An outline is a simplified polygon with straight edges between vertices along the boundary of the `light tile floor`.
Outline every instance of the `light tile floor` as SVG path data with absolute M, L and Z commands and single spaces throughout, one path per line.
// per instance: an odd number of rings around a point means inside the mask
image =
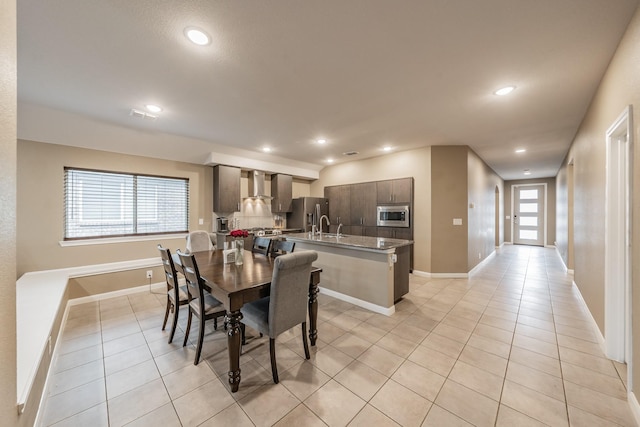
M 71 307 L 40 419 L 43 426 L 253 426 L 398 426 L 566 426 L 635 426 L 626 400 L 625 367 L 604 358 L 578 296 L 554 249 L 507 245 L 472 279 L 428 279 L 411 275 L 410 293 L 396 306 L 397 312 L 389 318 L 322 295 L 319 312 L 319 341 L 309 361 L 304 360 L 299 327 L 279 337 L 277 345 L 280 384 L 272 384 L 267 338 L 250 337 L 241 357 L 242 381 L 238 394 L 228 392 L 226 335 L 208 325 L 202 363 L 193 366 L 196 327 L 192 327 L 189 346 L 182 348 L 185 320 L 182 315 L 173 345 L 167 343 L 168 332 L 160 330 L 164 309 L 165 295 L 143 293 Z

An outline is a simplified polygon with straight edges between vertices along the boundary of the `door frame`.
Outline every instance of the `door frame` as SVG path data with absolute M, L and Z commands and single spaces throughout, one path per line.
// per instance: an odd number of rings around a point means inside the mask
M 547 183 L 541 182 L 536 183 L 532 182 L 531 183 L 521 184 L 515 184 L 511 185 L 511 190 L 510 211 L 511 219 L 510 223 L 511 233 L 511 240 L 512 244 L 515 244 L 514 227 L 514 222 L 513 218 L 515 206 L 515 187 L 535 186 L 544 185 L 544 206 L 543 219 L 544 223 L 543 228 L 543 247 L 547 247 L 547 213 L 548 209 L 547 198 Z
M 608 358 L 627 363 L 629 389 L 632 389 L 632 363 L 631 282 L 631 229 L 633 169 L 633 136 L 632 107 L 630 104 L 606 131 L 606 173 L 605 196 L 605 318 L 604 332 L 606 353 Z M 626 141 L 622 142 L 620 136 L 626 134 Z

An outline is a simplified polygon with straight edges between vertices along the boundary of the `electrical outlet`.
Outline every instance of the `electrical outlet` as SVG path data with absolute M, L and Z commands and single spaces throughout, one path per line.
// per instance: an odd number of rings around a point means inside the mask
M 146 278 L 149 279 L 151 279 L 153 276 L 153 271 L 151 270 L 147 270 L 146 274 Z
M 481 259 L 481 254 L 479 251 L 478 255 L 478 259 Z

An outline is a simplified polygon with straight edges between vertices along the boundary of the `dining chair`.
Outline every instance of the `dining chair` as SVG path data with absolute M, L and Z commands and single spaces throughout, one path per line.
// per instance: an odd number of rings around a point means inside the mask
M 161 330 L 165 330 L 168 317 L 170 311 L 174 313 L 172 325 L 168 343 L 172 342 L 177 326 L 180 306 L 189 304 L 186 286 L 180 286 L 177 273 L 170 250 L 162 247 L 159 243 L 157 247 L 160 252 L 167 286 L 167 304 L 164 319 Z
M 211 238 L 208 232 L 203 230 L 198 230 L 194 231 L 190 231 L 187 237 L 186 249 L 188 253 L 204 251 L 212 250 L 215 248 L 211 240 Z
M 217 329 L 217 318 L 226 316 L 226 311 L 222 303 L 205 290 L 204 283 L 199 271 L 194 254 L 182 254 L 179 249 L 177 253 L 179 256 L 185 278 L 188 297 L 188 308 L 189 306 L 188 318 L 183 347 L 186 346 L 190 330 L 192 318 L 195 315 L 199 320 L 199 332 L 194 365 L 198 365 L 201 353 L 204 336 L 205 321 L 214 319 L 214 329 Z
M 310 359 L 306 329 L 309 283 L 312 264 L 318 257 L 316 251 L 300 251 L 296 253 L 286 254 L 275 258 L 270 289 L 270 295 L 256 301 L 244 304 L 241 309 L 243 342 L 244 342 L 244 324 L 269 337 L 272 374 L 274 383 L 279 383 L 277 369 L 275 347 L 275 340 L 277 336 L 301 323 L 303 344 L 306 359 Z
M 293 252 L 295 247 L 295 242 L 291 241 L 281 240 L 273 240 L 271 245 L 270 256 L 275 257 L 289 253 Z
M 269 254 L 272 242 L 272 239 L 264 237 L 255 237 L 253 242 L 252 251 L 253 253 L 257 253 L 265 255 Z

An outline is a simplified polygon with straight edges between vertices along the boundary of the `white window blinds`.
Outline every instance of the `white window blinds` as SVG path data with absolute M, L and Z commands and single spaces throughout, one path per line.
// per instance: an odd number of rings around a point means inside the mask
M 108 237 L 188 232 L 189 183 L 188 179 L 129 174 L 70 168 L 65 168 L 64 196 L 65 220 L 64 240 Z

